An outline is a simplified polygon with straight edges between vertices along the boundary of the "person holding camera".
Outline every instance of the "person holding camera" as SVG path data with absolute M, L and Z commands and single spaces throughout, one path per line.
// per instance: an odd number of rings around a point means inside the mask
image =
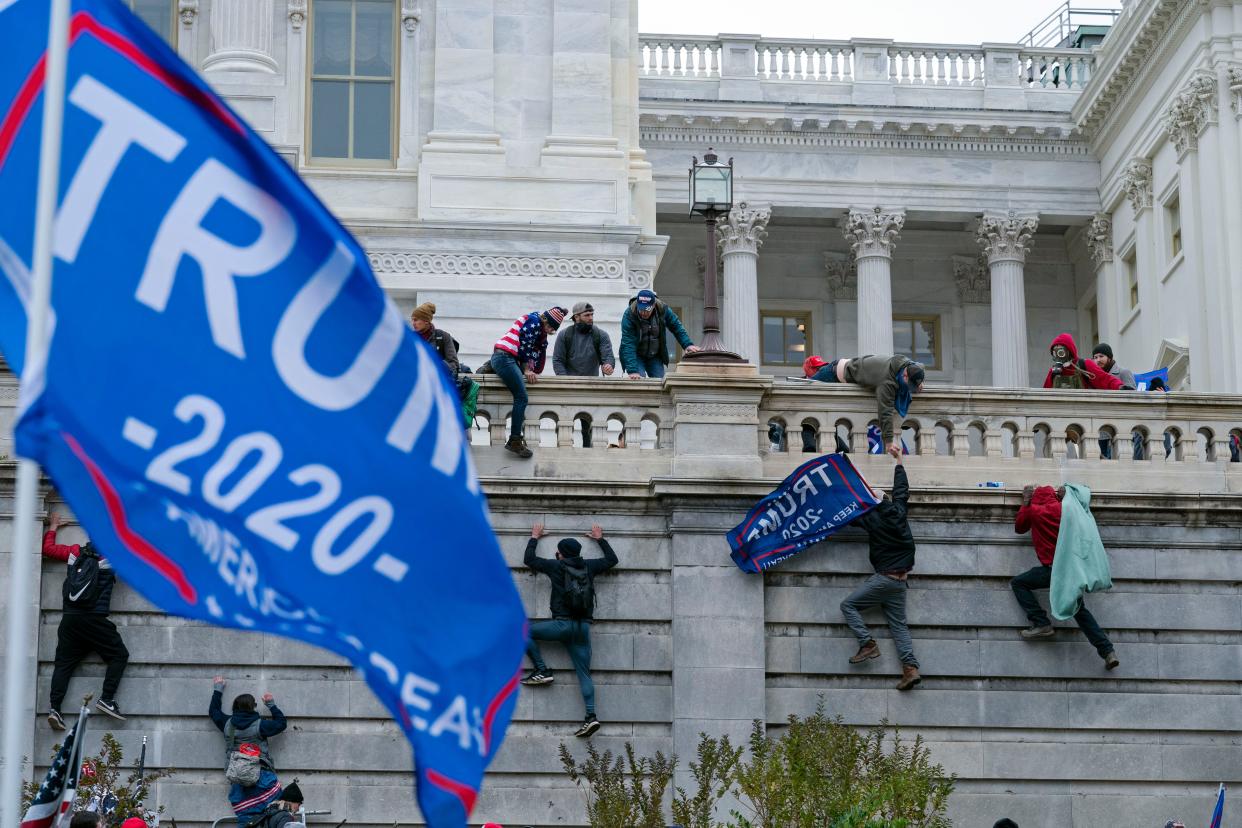
M 1053 363 L 1043 384 L 1043 388 L 1072 389 L 1121 390 L 1125 387 L 1121 380 L 1104 369 L 1093 360 L 1080 358 L 1074 341 L 1070 333 L 1063 333 L 1055 337 L 1050 347 L 1050 352 Z

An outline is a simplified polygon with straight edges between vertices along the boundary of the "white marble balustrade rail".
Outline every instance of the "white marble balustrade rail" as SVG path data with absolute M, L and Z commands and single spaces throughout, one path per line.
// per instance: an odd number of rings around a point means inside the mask
M 720 77 L 721 41 L 708 36 L 659 35 L 640 35 L 639 56 L 640 73 L 644 75 L 676 77 Z
M 849 41 L 770 39 L 765 38 L 756 45 L 755 75 L 770 80 L 803 80 L 849 82 L 854 81 L 854 48 Z
M 985 86 L 985 72 L 986 52 L 980 47 L 952 45 L 917 44 L 894 43 L 888 49 L 891 82 L 897 84 L 935 85 L 940 86 Z
M 1090 52 L 1079 49 L 1051 49 L 1025 50 L 1019 51 L 1019 83 L 1028 87 L 1064 91 L 1081 91 L 1089 80 L 1094 66 L 1094 57 Z

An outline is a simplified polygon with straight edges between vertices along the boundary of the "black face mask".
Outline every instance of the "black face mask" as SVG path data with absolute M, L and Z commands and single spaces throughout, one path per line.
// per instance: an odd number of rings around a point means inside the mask
M 575 322 L 576 331 L 582 334 L 588 334 L 592 329 L 594 323 L 579 322 Z

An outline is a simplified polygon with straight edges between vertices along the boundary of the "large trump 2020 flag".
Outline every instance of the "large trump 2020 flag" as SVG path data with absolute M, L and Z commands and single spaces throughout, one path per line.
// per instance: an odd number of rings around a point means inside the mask
M 226 626 L 288 635 L 333 650 L 354 663 L 413 743 L 419 804 L 431 826 L 463 826 L 513 711 L 524 636 L 524 611 L 493 534 L 460 422 L 456 396 L 435 354 L 409 331 L 379 287 L 360 248 L 294 174 L 174 53 L 116 0 L 73 0 L 61 176 L 55 231 L 50 345 L 46 361 L 25 355 L 48 18 L 47 0 L 0 0 L 0 347 L 23 381 L 16 451 L 42 464 L 88 531 L 127 582 L 165 611 Z

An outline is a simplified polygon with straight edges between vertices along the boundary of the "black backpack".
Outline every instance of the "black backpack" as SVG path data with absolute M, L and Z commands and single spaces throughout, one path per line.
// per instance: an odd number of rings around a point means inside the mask
M 62 596 L 65 607 L 90 611 L 94 608 L 102 587 L 99 568 L 100 559 L 92 543 L 87 543 L 80 548 L 73 563 L 68 566 L 68 574 L 62 586 Z
M 566 610 L 572 618 L 588 618 L 593 614 L 594 604 L 594 593 L 592 580 L 588 570 L 585 566 L 575 567 L 564 564 L 563 569 L 564 605 Z

